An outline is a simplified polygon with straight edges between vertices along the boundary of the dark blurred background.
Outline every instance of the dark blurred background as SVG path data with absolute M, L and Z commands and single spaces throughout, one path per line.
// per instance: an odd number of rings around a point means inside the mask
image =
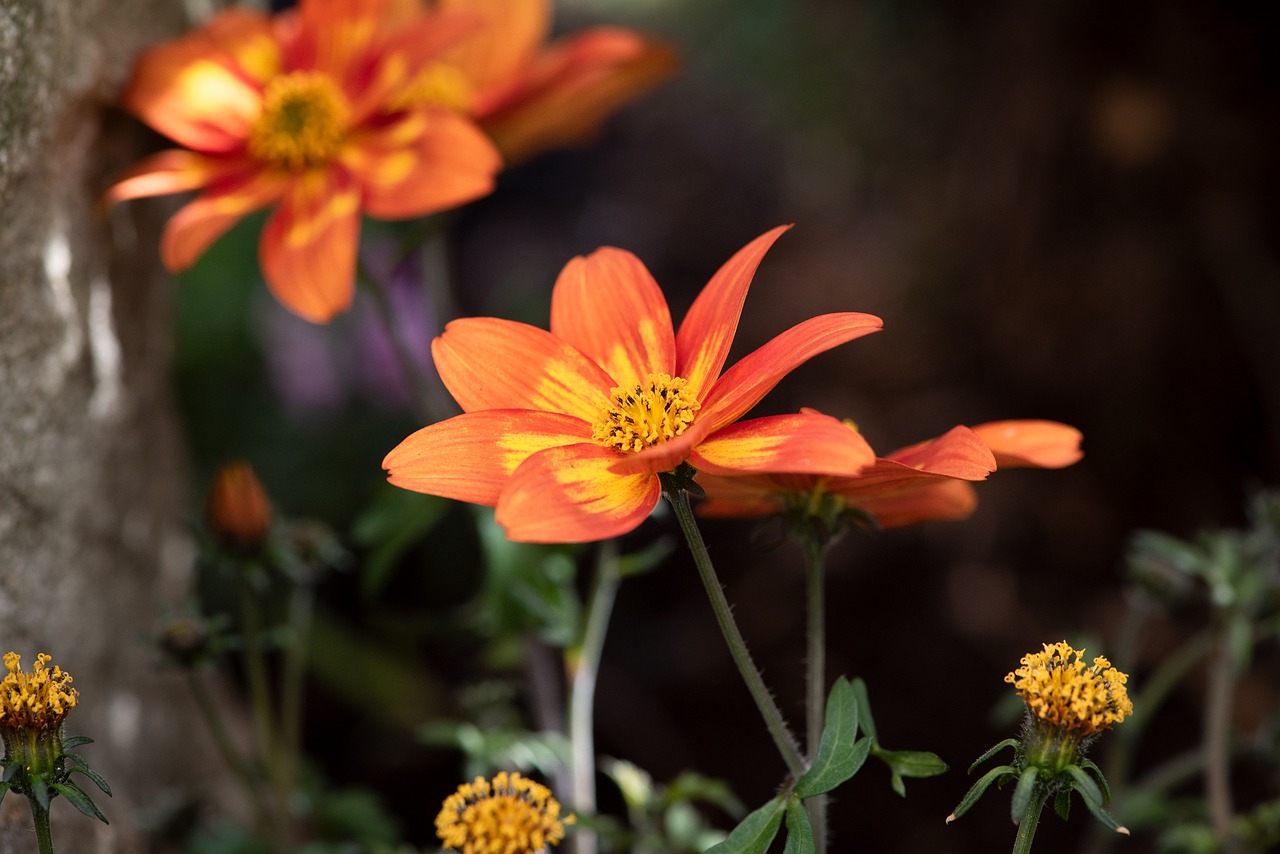
M 685 52 L 680 76 L 615 117 L 594 147 L 546 155 L 505 173 L 496 194 L 454 215 L 451 257 L 459 312 L 515 317 L 545 326 L 552 282 L 568 258 L 609 243 L 636 252 L 666 290 L 677 319 L 717 267 L 749 240 L 778 223 L 796 223 L 765 259 L 746 304 L 734 358 L 812 314 L 853 309 L 882 316 L 885 331 L 822 356 L 788 377 L 754 414 L 811 407 L 854 420 L 881 453 L 939 434 L 955 424 L 1024 417 L 1063 420 L 1084 431 L 1086 457 L 1069 470 L 1000 472 L 980 488 L 980 507 L 971 520 L 847 538 L 834 550 L 829 579 L 831 673 L 866 678 L 884 744 L 940 752 L 952 771 L 892 794 L 884 767 L 873 764 L 836 795 L 834 851 L 985 853 L 1012 845 L 1007 792 L 993 793 L 953 826 L 942 822 L 971 783 L 967 764 L 1017 726 L 991 712 L 1010 691 L 1001 680 L 1023 654 L 1063 638 L 1108 654 L 1126 612 L 1124 553 L 1132 531 L 1148 527 L 1187 537 L 1203 526 L 1241 525 L 1249 491 L 1276 483 L 1280 461 L 1280 260 L 1276 218 L 1280 5 L 1240 2 L 927 3 L 916 0 L 579 0 L 558 6 L 558 29 L 609 21 L 666 35 Z M 312 328 L 275 307 L 253 272 L 252 228 L 238 230 L 187 279 L 180 296 L 179 388 L 197 483 L 228 457 L 248 457 L 285 513 L 321 518 L 343 533 L 381 483 L 381 456 L 416 426 L 365 308 L 328 329 Z M 597 704 L 599 750 L 636 762 L 664 781 L 687 767 L 728 780 L 750 806 L 770 798 L 784 771 L 730 662 L 691 564 L 680 549 L 666 566 L 624 583 L 606 648 Z M 379 601 L 353 605 L 345 581 L 324 592 L 334 617 L 420 666 L 432 677 L 415 688 L 418 714 L 445 714 L 477 663 L 448 630 L 477 583 L 466 546 L 413 552 Z M 802 724 L 803 590 L 799 551 L 754 539 L 752 523 L 713 521 L 703 526 L 742 628 L 791 721 Z M 372 786 L 391 782 L 409 834 L 426 845 L 436 802 L 456 784 L 459 756 L 441 749 L 370 747 L 405 724 L 341 710 L 321 679 L 314 689 L 310 745 L 331 776 Z M 1155 726 L 1138 765 L 1193 745 L 1202 722 L 1195 679 Z M 1278 706 L 1275 650 L 1261 657 L 1239 693 L 1236 723 L 1249 732 Z M 1128 668 L 1136 682 L 1186 629 L 1173 617 L 1149 625 Z M 1035 849 L 1046 854 L 1080 850 L 1092 824 L 1082 808 L 1068 825 L 1046 815 Z M 676 533 L 666 516 L 642 526 L 628 546 Z M 1140 838 L 1120 850 L 1153 850 Z

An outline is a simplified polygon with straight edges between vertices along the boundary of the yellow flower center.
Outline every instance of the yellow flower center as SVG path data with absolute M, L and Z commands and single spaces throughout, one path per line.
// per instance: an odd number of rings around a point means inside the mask
M 533 854 L 564 839 L 564 825 L 574 823 L 573 815 L 560 819 L 560 805 L 547 788 L 516 773 L 499 772 L 490 782 L 481 777 L 461 786 L 445 800 L 435 822 L 437 833 L 445 848 L 465 854 Z
M 1109 728 L 1133 713 L 1133 708 L 1125 687 L 1127 675 L 1115 669 L 1105 657 L 1095 657 L 1092 666 L 1085 665 L 1083 650 L 1075 650 L 1063 641 L 1052 645 L 1045 644 L 1042 652 L 1026 654 L 1021 660 L 1021 667 L 1006 675 L 1005 682 L 1011 683 L 1023 698 L 1032 714 L 1056 727 L 1085 735 Z
M 350 110 L 347 100 L 332 79 L 320 72 L 299 71 L 273 78 L 264 91 L 262 112 L 250 132 L 248 147 L 250 153 L 259 160 L 293 171 L 327 163 L 336 157 L 345 139 Z
M 0 683 L 0 730 L 26 729 L 36 731 L 57 727 L 77 703 L 77 691 L 69 686 L 73 678 L 57 666 L 46 668 L 51 656 L 40 653 L 31 673 L 21 671 L 21 657 L 10 651 L 2 659 L 9 672 Z
M 680 435 L 694 420 L 700 404 L 687 389 L 687 381 L 680 377 L 672 377 L 664 373 L 655 373 L 649 375 L 643 384 L 638 384 L 633 387 L 616 387 L 611 390 L 611 404 L 602 408 L 600 416 L 593 427 L 592 439 L 600 444 L 630 453 L 640 451 Z
M 427 105 L 440 106 L 456 112 L 465 112 L 470 105 L 474 94 L 470 81 L 456 66 L 438 62 L 425 69 L 401 92 L 394 102 L 395 108 L 404 109 Z

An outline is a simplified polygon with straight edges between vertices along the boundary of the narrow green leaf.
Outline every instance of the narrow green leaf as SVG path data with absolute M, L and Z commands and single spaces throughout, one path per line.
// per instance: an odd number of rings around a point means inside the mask
M 1092 791 L 1087 793 L 1079 783 L 1079 779 L 1073 774 L 1073 778 L 1070 784 L 1072 790 L 1077 792 L 1093 816 L 1105 826 L 1114 831 L 1125 835 L 1129 835 L 1128 829 L 1120 825 L 1110 813 L 1104 808 L 1101 802 L 1090 796 L 1097 792 L 1097 786 L 1090 781 Z
M 1079 766 L 1073 764 L 1067 766 L 1066 770 L 1072 779 L 1072 787 L 1081 793 L 1082 797 L 1087 801 L 1091 800 L 1099 806 L 1103 806 L 1103 797 L 1101 789 L 1092 777 L 1085 773 Z
M 94 743 L 93 739 L 86 736 L 75 736 L 63 739 L 62 744 L 64 751 L 71 750 L 77 747 L 87 744 Z
M 1101 769 L 1096 763 L 1091 760 L 1086 759 L 1081 762 L 1081 767 L 1091 772 L 1102 790 L 1103 796 L 1103 802 L 1105 806 L 1110 803 L 1112 796 L 1109 785 Z
M 709 849 L 705 854 L 765 854 L 776 835 L 782 819 L 785 803 L 782 797 L 776 797 L 747 816 L 729 835 L 725 840 Z
M 813 830 L 807 813 L 799 797 L 793 797 L 787 799 L 786 814 L 787 840 L 783 854 L 816 854 L 816 845 Z
M 1056 794 L 1054 806 L 1056 814 L 1064 821 L 1068 821 L 1070 812 L 1070 788 L 1061 790 Z
M 874 747 L 872 754 L 886 763 L 891 771 L 891 784 L 895 792 L 901 796 L 905 796 L 905 785 L 902 778 L 923 778 L 939 775 L 948 770 L 948 766 L 935 753 L 919 751 L 889 751 Z
M 854 775 L 864 762 L 871 745 L 869 739 L 859 758 L 859 744 L 856 740 L 859 723 L 859 708 L 852 684 L 843 677 L 836 679 L 827 699 L 825 725 L 820 740 L 817 754 L 810 769 L 797 781 L 793 790 L 798 797 L 805 798 L 828 792 Z
M 98 818 L 105 824 L 110 824 L 105 816 L 100 812 L 86 793 L 73 784 L 67 783 L 55 783 L 51 785 L 55 791 L 62 795 L 74 806 L 85 815 Z
M 1011 814 L 1015 825 L 1021 821 L 1031 800 L 1035 787 L 1039 770 L 1036 766 L 1029 766 L 1022 772 L 1014 791 L 1011 804 Z
M 113 794 L 109 785 L 103 777 L 97 772 L 85 765 L 71 769 L 70 773 L 79 773 L 83 774 L 87 777 L 105 794 L 109 796 Z
M 10 784 L 23 768 L 20 762 L 11 760 L 6 762 L 4 766 L 3 783 Z
M 1011 765 L 1002 765 L 990 770 L 975 782 L 948 818 L 948 823 L 966 813 L 980 798 L 993 782 L 1015 776 L 1017 772 Z
M 5 782 L 7 783 L 0 783 L 0 803 L 2 803 L 5 796 L 11 788 L 13 784 Z
M 860 678 L 855 678 L 852 683 L 855 698 L 860 710 L 860 725 L 863 733 L 874 741 L 877 737 L 876 729 L 872 714 L 865 682 Z
M 1008 746 L 1016 748 L 1020 741 L 1015 738 L 1009 738 L 1000 742 L 989 749 L 970 765 L 967 773 L 972 773 L 980 765 Z
M 50 796 L 47 783 L 43 776 L 37 776 L 29 781 L 31 796 L 40 807 L 47 812 L 50 805 Z

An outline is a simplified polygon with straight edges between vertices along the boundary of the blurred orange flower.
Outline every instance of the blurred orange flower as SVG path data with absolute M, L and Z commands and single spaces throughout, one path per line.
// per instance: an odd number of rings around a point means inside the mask
M 412 490 L 497 507 L 496 519 L 514 541 L 583 542 L 619 535 L 640 525 L 662 494 L 658 473 L 672 471 L 686 460 L 702 473 L 777 472 L 853 476 L 872 463 L 875 455 L 860 436 L 835 419 L 815 412 L 765 417 L 735 424 L 786 374 L 816 354 L 880 329 L 881 319 L 861 313 L 828 314 L 805 321 L 778 336 L 722 373 L 752 276 L 765 253 L 786 227 L 777 228 L 754 240 L 728 260 L 701 292 L 676 332 L 662 291 L 642 263 L 628 252 L 608 247 L 572 260 L 559 275 L 552 298 L 550 331 L 493 317 L 454 320 L 432 346 L 439 375 L 465 413 L 415 432 L 383 460 L 391 483 Z
M 351 303 L 360 214 L 387 219 L 415 217 L 461 204 L 490 192 L 502 161 L 491 142 L 468 118 L 436 105 L 413 103 L 408 94 L 424 69 L 483 24 L 477 16 L 411 9 L 401 0 L 301 0 L 297 8 L 272 17 L 236 7 L 222 12 L 197 31 L 146 51 L 138 60 L 122 103 L 148 124 L 186 148 L 161 152 L 139 163 L 106 193 L 108 201 L 197 189 L 203 191 L 169 221 L 162 240 L 161 257 L 173 272 L 188 268 L 217 237 L 250 212 L 278 203 L 260 238 L 260 260 L 267 283 L 281 302 L 306 319 L 324 323 Z
M 1079 430 L 1064 424 L 1040 420 L 1015 420 L 986 423 L 972 428 L 958 426 L 939 437 L 890 453 L 854 477 L 817 477 L 810 475 L 755 474 L 742 476 L 700 475 L 697 480 L 708 497 L 698 510 L 706 516 L 761 516 L 807 505 L 814 496 L 828 496 L 837 501 L 841 512 L 852 511 L 869 516 L 882 529 L 894 528 L 926 521 L 963 519 L 972 513 L 978 501 L 970 482 L 983 480 L 996 469 L 1023 466 L 1060 469 L 1081 458 Z
M 481 31 L 451 49 L 419 77 L 418 97 L 466 112 L 492 137 L 509 163 L 546 150 L 586 141 L 612 112 L 673 74 L 678 62 L 676 50 L 657 39 L 620 27 L 590 27 L 547 44 L 552 14 L 551 0 L 437 0 L 437 10 L 474 14 L 486 20 Z

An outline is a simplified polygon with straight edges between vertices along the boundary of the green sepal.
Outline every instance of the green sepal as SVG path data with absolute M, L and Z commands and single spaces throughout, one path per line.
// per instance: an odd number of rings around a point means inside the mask
M 980 765 L 1008 746 L 1016 749 L 1020 742 L 1017 738 L 1008 738 L 998 743 L 989 749 L 971 764 L 967 773 L 972 773 Z
M 2 803 L 5 796 L 12 787 L 12 784 L 7 782 L 0 782 L 0 803 Z
M 751 813 L 737 825 L 725 840 L 707 850 L 704 854 L 765 854 L 776 835 L 783 816 L 785 800 L 779 795 Z
M 82 762 L 77 767 L 70 769 L 69 773 L 79 773 L 83 774 L 96 785 L 98 789 L 108 796 L 112 796 L 112 791 L 106 780 L 97 772 Z
M 806 811 L 801 800 L 793 795 L 786 801 L 786 817 L 787 837 L 784 854 L 815 854 L 816 846 L 813 829 Z
M 1105 808 L 1100 799 L 1100 791 L 1096 783 L 1075 765 L 1066 768 L 1072 778 L 1070 788 L 1078 793 L 1088 809 L 1099 822 L 1113 831 L 1127 835 L 1129 831 L 1118 823 Z
M 856 740 L 859 723 L 859 707 L 853 685 L 843 676 L 837 679 L 828 696 L 825 712 L 825 724 L 820 740 L 817 754 L 810 769 L 796 782 L 793 791 L 797 797 L 807 798 L 830 791 L 853 776 L 865 762 L 873 743 L 870 737 Z
M 73 736 L 62 740 L 62 747 L 64 751 L 71 750 L 82 745 L 94 743 L 94 739 L 86 736 Z
M 15 760 L 5 760 L 3 764 L 4 766 L 3 782 L 10 785 L 22 770 L 22 763 Z
M 695 468 L 687 462 L 681 462 L 676 469 L 658 474 L 661 486 L 664 493 L 684 492 L 693 497 L 700 499 L 705 498 L 705 491 L 695 480 L 697 472 Z
M 1021 774 L 1014 791 L 1011 803 L 1011 814 L 1013 822 L 1017 825 L 1021 821 L 1031 800 L 1037 781 L 1039 770 L 1036 766 L 1029 766 Z
M 49 793 L 49 788 L 48 783 L 42 775 L 38 775 L 28 780 L 29 791 L 30 797 L 34 799 L 35 803 L 46 812 L 49 810 L 51 797 Z
M 98 818 L 105 824 L 110 824 L 105 816 L 100 812 L 86 793 L 73 783 L 53 783 L 52 787 L 55 791 L 62 795 L 74 806 L 85 815 Z
M 923 751 L 894 751 L 882 750 L 877 746 L 872 749 L 872 755 L 885 762 L 891 772 L 891 785 L 898 795 L 905 797 L 905 785 L 902 778 L 924 778 L 940 775 L 948 770 L 948 765 L 934 753 Z
M 1070 813 L 1070 794 L 1071 790 L 1067 788 L 1058 791 L 1055 797 L 1054 804 L 1055 813 L 1064 821 L 1068 821 Z
M 1102 790 L 1104 806 L 1110 804 L 1112 797 L 1111 791 L 1108 783 L 1100 767 L 1091 760 L 1085 759 L 1080 762 L 1080 766 L 1084 769 L 1091 772 Z
M 878 738 L 869 700 L 867 688 L 863 679 L 855 678 L 852 682 L 854 694 L 860 713 L 859 724 L 864 735 L 868 736 L 874 741 Z
M 1016 776 L 1017 772 L 1013 766 L 1005 765 L 993 768 L 976 781 L 953 811 L 949 821 L 964 815 L 982 796 L 990 785 L 998 780 L 1003 784 L 1003 778 Z

